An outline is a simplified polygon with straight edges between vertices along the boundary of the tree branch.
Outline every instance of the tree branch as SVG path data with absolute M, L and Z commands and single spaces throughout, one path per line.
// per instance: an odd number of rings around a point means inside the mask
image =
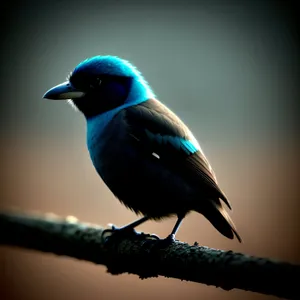
M 100 226 L 78 222 L 75 217 L 59 218 L 53 215 L 38 216 L 8 213 L 0 213 L 0 244 L 16 246 L 73 257 L 79 259 L 105 265 L 111 274 L 120 274 L 125 272 L 139 275 L 140 278 L 163 276 L 170 277 L 212 285 L 228 290 L 235 288 L 291 299 L 300 299 L 300 291 L 295 279 L 300 278 L 300 266 L 282 262 L 277 262 L 269 259 L 253 257 L 230 251 L 224 251 L 196 245 L 191 246 L 185 243 L 179 242 L 163 247 L 158 241 L 143 234 L 137 235 L 132 233 L 124 235 L 107 233 L 102 235 L 104 229 Z

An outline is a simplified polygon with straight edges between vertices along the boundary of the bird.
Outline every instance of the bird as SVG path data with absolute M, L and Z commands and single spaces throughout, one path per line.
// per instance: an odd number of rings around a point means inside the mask
M 72 71 L 65 82 L 50 89 L 44 94 L 43 98 L 53 100 L 66 100 L 85 117 L 87 132 L 86 142 L 91 160 L 98 174 L 106 185 L 118 200 L 137 215 L 139 219 L 131 223 L 115 229 L 121 231 L 132 230 L 139 225 L 149 220 L 159 221 L 163 219 L 176 216 L 177 220 L 171 232 L 165 239 L 174 241 L 177 232 L 184 218 L 192 211 L 202 214 L 221 234 L 230 239 L 242 240 L 229 214 L 225 208 L 231 209 L 231 205 L 225 194 L 220 188 L 215 174 L 208 160 L 192 132 L 179 116 L 158 99 L 151 87 L 137 67 L 127 60 L 118 56 L 108 55 L 97 55 L 81 61 Z

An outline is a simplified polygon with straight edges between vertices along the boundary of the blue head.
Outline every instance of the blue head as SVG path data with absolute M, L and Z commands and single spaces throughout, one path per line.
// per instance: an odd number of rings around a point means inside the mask
M 135 105 L 154 97 L 153 92 L 141 74 L 132 64 L 127 61 L 115 56 L 95 56 L 81 62 L 74 70 L 69 77 L 67 81 L 47 91 L 43 98 L 52 99 L 70 99 L 70 103 L 72 104 L 88 118 L 95 116 L 122 106 L 126 106 Z

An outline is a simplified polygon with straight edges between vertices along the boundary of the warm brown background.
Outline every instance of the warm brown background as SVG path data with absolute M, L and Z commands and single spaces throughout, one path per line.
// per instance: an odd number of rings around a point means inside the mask
M 98 177 L 89 159 L 85 144 L 85 120 L 65 103 L 40 100 L 43 94 L 49 88 L 61 82 L 80 60 L 98 54 L 114 54 L 129 59 L 141 69 L 160 99 L 183 118 L 198 138 L 217 175 L 220 185 L 228 196 L 233 206 L 232 216 L 243 239 L 243 244 L 224 238 L 201 216 L 194 213 L 186 218 L 177 236 L 181 240 L 191 243 L 195 242 L 215 248 L 230 249 L 252 255 L 270 257 L 300 264 L 299 222 L 299 141 L 296 128 L 299 70 L 299 45 L 295 32 L 293 8 L 289 1 L 281 3 L 262 1 L 255 5 L 245 2 L 198 1 L 196 5 L 190 1 L 155 4 L 111 1 L 87 1 L 80 4 L 69 1 L 26 1 L 25 5 L 17 2 L 2 4 L 1 17 L 5 22 L 2 27 L 1 88 L 1 208 L 19 208 L 27 211 L 52 212 L 59 215 L 73 215 L 84 221 L 105 225 L 112 222 L 121 225 L 134 220 L 135 216 L 116 200 Z M 268 296 L 236 290 L 228 292 L 199 284 L 164 278 L 141 280 L 132 275 L 114 276 L 107 274 L 104 267 L 68 258 L 7 247 L 0 247 L 0 299 L 133 299 L 276 299 Z M 149 222 L 141 226 L 140 230 L 166 236 L 173 226 L 175 218 L 158 223 Z

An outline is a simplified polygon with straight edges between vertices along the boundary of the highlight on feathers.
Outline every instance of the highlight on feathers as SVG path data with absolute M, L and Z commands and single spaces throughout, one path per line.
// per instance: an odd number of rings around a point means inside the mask
M 98 56 L 91 57 L 86 59 L 77 65 L 72 73 L 72 74 L 76 74 L 78 72 L 90 72 L 91 74 L 96 73 L 101 69 L 101 74 L 104 74 L 118 76 L 122 76 L 135 77 L 140 84 L 147 90 L 150 98 L 155 98 L 156 96 L 148 83 L 145 79 L 140 71 L 131 63 L 128 60 L 122 59 L 116 56 L 109 56 L 111 55 L 102 56 L 98 55 Z

